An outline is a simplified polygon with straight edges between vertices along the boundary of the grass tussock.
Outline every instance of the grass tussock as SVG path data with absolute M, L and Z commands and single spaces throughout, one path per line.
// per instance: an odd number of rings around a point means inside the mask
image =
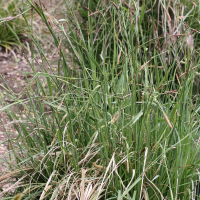
M 43 71 L 38 72 L 34 70 L 34 62 L 28 61 L 33 70 L 33 79 L 28 83 L 25 92 L 28 98 L 24 99 L 17 98 L 9 89 L 7 95 L 14 100 L 13 104 L 7 104 L 2 97 L 1 101 L 4 106 L 0 111 L 5 111 L 14 124 L 19 136 L 15 139 L 7 138 L 10 148 L 6 159 L 1 161 L 7 162 L 9 171 L 1 175 L 0 180 L 2 187 L 0 197 L 6 199 L 11 197 L 29 199 L 85 199 L 89 200 L 104 199 L 194 199 L 196 180 L 199 180 L 199 121 L 200 101 L 198 89 L 199 75 L 199 33 L 197 29 L 197 25 L 199 14 L 199 5 L 185 1 L 135 1 L 131 0 L 119 1 L 105 1 L 101 0 L 89 1 L 82 0 L 71 4 L 67 1 L 62 2 L 66 9 L 66 18 L 57 19 L 48 14 L 42 4 L 27 0 L 33 14 L 37 14 L 47 26 L 55 44 L 56 54 L 58 58 L 57 71 L 47 72 L 46 66 L 51 66 L 36 35 L 31 32 L 26 33 L 34 44 L 41 58 Z M 16 115 L 11 107 L 20 103 L 24 108 L 24 114 Z M 33 23 L 26 22 L 26 26 L 31 30 Z M 30 86 L 33 80 L 36 84 L 36 90 Z M 32 59 L 36 59 L 35 52 L 32 47 Z M 68 56 L 65 48 L 71 51 Z M 5 183 L 9 183 L 8 187 L 4 188 Z M 70 55 L 70 62 L 66 59 Z M 45 77 L 46 84 L 42 83 Z
M 15 55 L 16 52 L 19 53 L 21 49 L 16 37 L 22 42 L 23 40 L 23 42 L 27 40 L 25 32 L 23 28 L 25 24 L 22 15 L 23 14 L 28 12 L 31 8 L 27 9 L 27 5 L 22 3 L 21 1 L 11 0 L 10 1 L 0 0 L 0 47 L 4 49 L 2 50 L 9 51 L 10 51 Z M 24 12 L 22 13 L 22 9 L 24 9 Z

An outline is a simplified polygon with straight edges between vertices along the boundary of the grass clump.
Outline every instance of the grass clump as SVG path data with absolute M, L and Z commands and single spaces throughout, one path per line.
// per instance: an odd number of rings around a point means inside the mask
M 10 1 L 0 0 L 0 46 L 4 48 L 3 49 L 7 51 L 8 49 L 9 51 L 18 50 L 19 52 L 20 46 L 18 42 L 17 43 L 16 34 L 22 42 L 27 37 L 25 36 L 24 27 L 25 25 L 23 17 L 21 15 L 21 10 L 19 9 L 24 9 L 28 6 L 21 1 L 11 0 Z
M 19 193 L 26 199 L 159 199 L 193 199 L 195 195 L 195 182 L 198 178 L 199 158 L 199 95 L 194 89 L 196 83 L 199 65 L 198 49 L 187 45 L 188 34 L 192 34 L 192 40 L 198 32 L 194 31 L 184 22 L 187 18 L 190 23 L 196 20 L 195 15 L 199 7 L 193 7 L 184 14 L 184 20 L 177 20 L 178 13 L 177 7 L 171 8 L 171 4 L 163 1 L 147 3 L 143 1 L 132 1 L 114 2 L 96 1 L 96 8 L 93 1 L 80 1 L 75 10 L 71 4 L 65 1 L 69 18 L 59 20 L 44 14 L 42 4 L 36 4 L 29 0 L 30 4 L 42 19 L 52 35 L 59 55 L 57 72 L 47 73 L 45 66 L 50 65 L 35 35 L 29 35 L 36 46 L 43 62 L 43 72 L 32 71 L 37 88 L 33 91 L 30 81 L 27 86 L 27 91 L 29 98 L 22 100 L 9 93 L 16 103 L 9 105 L 5 104 L 1 111 L 5 111 L 13 122 L 19 134 L 17 139 L 8 139 L 10 146 L 8 165 L 10 172 L 0 178 L 1 182 L 14 181 L 15 189 L 12 195 Z M 27 117 L 18 117 L 10 107 L 19 103 L 23 106 Z M 67 43 L 73 57 L 73 63 L 67 63 L 64 47 L 60 41 Z M 59 29 L 59 37 L 49 20 L 50 18 Z M 12 186 L 0 194 L 10 196 Z M 75 14 L 78 10 L 82 18 L 78 20 Z M 46 87 L 44 87 L 41 77 L 46 78 Z M 30 60 L 29 65 L 34 69 L 34 64 Z M 79 71 L 73 70 L 78 65 Z

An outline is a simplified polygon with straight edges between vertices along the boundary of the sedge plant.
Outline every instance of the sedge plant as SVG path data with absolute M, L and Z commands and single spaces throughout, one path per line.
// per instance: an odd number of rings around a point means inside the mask
M 191 27 L 187 27 L 181 38 L 172 41 L 169 35 L 162 35 L 161 29 L 167 31 L 169 26 L 168 17 L 174 15 L 167 10 L 166 0 L 160 1 L 162 5 L 147 4 L 143 1 L 98 1 L 95 8 L 92 1 L 80 1 L 75 10 L 73 5 L 65 1 L 68 18 L 64 19 L 57 19 L 45 14 L 42 4 L 37 4 L 31 1 L 27 0 L 34 12 L 38 14 L 49 29 L 59 56 L 57 71 L 47 72 L 46 67 L 52 68 L 35 34 L 28 34 L 37 49 L 42 60 L 41 72 L 35 70 L 35 63 L 26 58 L 33 71 L 33 77 L 23 92 L 27 94 L 27 99 L 18 98 L 7 88 L 7 93 L 15 102 L 8 105 L 1 97 L 3 106 L 0 111 L 5 111 L 10 118 L 18 132 L 17 138 L 11 139 L 6 131 L 10 148 L 6 159 L 8 172 L 0 177 L 1 184 L 10 182 L 10 187 L 0 193 L 2 200 L 17 195 L 26 199 L 125 199 L 195 199 L 195 181 L 199 179 L 199 110 L 199 94 L 194 90 L 195 80 L 198 74 L 199 65 L 198 50 L 190 49 L 187 44 L 187 36 Z M 165 12 L 163 20 L 165 29 L 159 26 L 154 13 L 155 6 Z M 18 116 L 13 111 L 11 107 L 19 104 L 24 107 L 24 113 Z M 69 63 L 66 59 L 65 47 L 61 40 L 66 43 L 74 62 Z M 50 18 L 59 29 L 58 34 L 49 21 Z M 82 21 L 77 20 L 77 7 L 82 17 Z M 147 28 L 158 24 L 157 32 Z M 35 52 L 32 47 L 32 59 L 36 59 Z M 34 80 L 36 84 L 36 89 L 31 88 Z M 191 8 L 190 13 L 196 12 L 195 8 Z M 185 25 L 183 21 L 177 21 L 181 24 Z M 74 70 L 78 64 L 79 70 Z M 46 85 L 42 84 L 46 78 Z M 185 16 L 190 17 L 186 12 Z

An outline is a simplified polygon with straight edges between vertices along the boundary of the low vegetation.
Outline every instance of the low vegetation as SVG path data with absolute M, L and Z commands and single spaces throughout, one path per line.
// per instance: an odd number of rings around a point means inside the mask
M 199 20 L 199 3 L 184 1 L 156 1 L 141 1 L 127 0 L 123 1 L 81 0 L 72 4 L 67 1 L 63 1 L 66 11 L 67 18 L 57 19 L 50 15 L 42 3 L 38 3 L 28 0 L 29 5 L 28 12 L 39 15 L 48 28 L 55 45 L 55 52 L 59 57 L 56 72 L 47 73 L 47 68 L 52 68 L 37 37 L 36 33 L 31 32 L 33 24 L 25 19 L 27 30 L 26 35 L 32 40 L 31 45 L 35 47 L 42 60 L 41 72 L 34 70 L 34 62 L 28 61 L 34 72 L 28 74 L 33 76 L 32 80 L 28 82 L 25 92 L 28 98 L 22 99 L 7 88 L 7 95 L 15 102 L 9 105 L 1 98 L 3 106 L 0 110 L 6 112 L 18 132 L 17 138 L 7 140 L 10 148 L 6 159 L 8 172 L 0 175 L 0 184 L 10 183 L 8 187 L 0 192 L 1 199 L 86 199 L 90 200 L 103 199 L 137 199 L 194 199 L 196 182 L 199 178 L 199 155 L 200 101 L 198 89 L 199 75 L 199 33 L 197 29 Z M 24 107 L 24 112 L 18 115 L 12 111 L 12 106 L 18 104 Z M 32 59 L 34 59 L 36 50 L 31 49 Z M 36 89 L 31 88 L 34 80 L 36 84 Z M 65 58 L 70 56 L 70 62 Z M 67 48 L 70 53 L 65 53 Z M 21 44 L 20 40 L 16 41 Z
M 24 40 L 26 36 L 23 27 L 25 23 L 21 13 L 20 6 L 21 6 L 25 9 L 27 6 L 20 1 L 12 0 L 7 1 L 3 0 L 0 0 L 0 47 L 7 51 L 9 50 L 10 51 L 14 54 L 16 51 L 20 52 L 20 46 L 16 39 L 16 35 L 18 36 L 21 41 L 23 41 Z

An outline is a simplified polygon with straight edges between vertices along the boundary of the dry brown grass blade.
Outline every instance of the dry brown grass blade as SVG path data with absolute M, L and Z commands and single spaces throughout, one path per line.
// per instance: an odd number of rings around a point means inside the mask
M 98 165 L 94 162 L 93 161 L 93 166 L 98 169 L 105 169 L 107 168 L 100 165 Z
M 0 19 L 0 23 L 2 21 L 6 21 L 7 22 L 11 21 L 16 18 L 20 16 L 19 15 L 12 17 L 8 17 Z
M 165 68 L 162 66 L 157 66 L 158 70 L 159 69 Z M 152 67 L 155 68 L 155 65 L 151 65 L 148 67 Z
M 55 136 L 52 141 L 51 144 L 51 146 L 52 148 L 55 143 L 57 139 L 57 134 L 55 134 Z
M 177 116 L 181 116 L 180 115 L 176 109 L 176 112 Z
M 188 72 L 185 72 L 179 76 L 179 78 L 183 76 L 188 74 L 188 73 L 196 68 L 196 67 L 191 68 L 193 69 L 186 71 Z
M 111 2 L 115 7 L 118 11 L 119 9 L 119 8 L 112 0 Z
M 180 84 L 181 86 L 179 78 L 176 72 L 176 77 L 180 87 Z
M 163 112 L 165 118 L 167 122 L 170 127 L 171 129 L 172 127 L 172 126 L 166 114 Z
M 112 119 L 110 123 L 113 124 L 116 122 L 119 116 L 119 114 L 120 113 L 116 112 Z
M 126 188 L 129 188 L 135 176 L 135 169 L 133 169 L 132 172 L 132 177 L 129 183 Z
M 0 176 L 0 182 L 8 178 L 16 178 L 20 176 L 21 176 L 21 172 L 23 172 L 33 169 L 33 167 L 28 167 L 26 168 L 18 169 L 11 172 L 8 172 L 4 175 Z
M 129 174 L 129 162 L 127 158 L 127 171 Z
M 175 93 L 178 91 L 176 90 L 171 90 L 173 91 L 168 91 L 163 94 L 168 94 Z
M 62 196 L 66 194 L 67 196 L 66 200 L 67 199 L 71 199 L 90 200 L 95 200 L 99 199 L 97 197 L 99 191 L 100 185 L 103 175 L 103 173 L 98 170 L 94 169 L 88 169 L 90 168 L 85 169 L 81 168 L 81 173 L 76 173 L 72 172 L 67 175 L 68 177 L 65 182 L 62 186 L 59 186 L 59 192 L 62 192 Z M 63 193 L 64 188 L 68 188 L 66 189 L 68 190 L 65 189 L 65 193 Z M 89 175 L 88 173 L 87 175 L 87 171 L 90 171 Z
M 139 199 L 143 198 L 142 197 L 142 192 L 144 179 L 145 171 L 147 157 L 148 149 L 149 148 L 145 147 L 145 151 L 144 162 L 143 167 L 142 180 L 140 192 L 140 198 Z
M 141 71 L 150 61 L 151 60 L 148 61 L 142 65 L 140 69 L 138 70 Z
M 60 109 L 63 103 L 63 101 L 62 99 L 57 109 L 57 110 L 61 110 Z
M 161 199 L 162 200 L 164 200 L 165 199 L 162 194 L 160 190 L 158 188 L 152 181 L 148 179 L 146 175 L 145 174 L 146 179 L 155 187 L 153 188 L 157 188 L 155 189 L 160 193 Z
M 118 65 L 120 63 L 120 59 L 122 51 L 121 48 L 118 56 L 117 63 Z
M 0 198 L 6 197 L 5 196 L 5 194 L 10 192 L 14 192 L 12 191 L 14 190 L 22 185 L 23 181 L 23 179 L 27 177 L 27 175 L 20 177 L 17 181 L 13 182 L 15 183 L 9 186 L 9 187 L 5 189 L 1 192 L 0 193 Z
M 81 197 L 80 200 L 84 200 L 85 198 L 85 176 L 86 170 L 85 169 L 81 169 L 81 173 L 82 175 L 81 180 L 82 178 L 80 186 L 81 193 Z
M 85 9 L 91 13 L 93 12 L 86 7 L 87 6 L 82 5 Z
M 97 196 L 98 199 L 99 197 L 99 196 L 103 190 L 103 189 L 108 181 L 109 181 L 111 174 L 112 176 L 112 172 L 110 173 L 109 174 L 109 169 L 110 171 L 115 162 L 115 153 L 113 153 L 112 158 L 111 158 L 109 163 L 106 169 L 106 171 L 103 176 L 102 182 L 101 182 Z M 114 172 L 114 169 L 113 170 Z
M 165 7 L 164 8 L 164 9 L 167 15 L 169 21 L 171 21 L 171 18 L 169 13 Z
M 45 195 L 47 192 L 51 187 L 51 185 L 49 185 L 46 187 L 45 188 L 40 198 L 40 200 L 43 200 L 45 197 Z
M 87 16 L 89 16 L 89 17 L 99 13 L 99 11 L 97 11 L 93 13 Z
M 57 57 L 58 53 L 60 50 L 62 42 L 62 40 L 61 38 L 56 52 L 56 55 Z

